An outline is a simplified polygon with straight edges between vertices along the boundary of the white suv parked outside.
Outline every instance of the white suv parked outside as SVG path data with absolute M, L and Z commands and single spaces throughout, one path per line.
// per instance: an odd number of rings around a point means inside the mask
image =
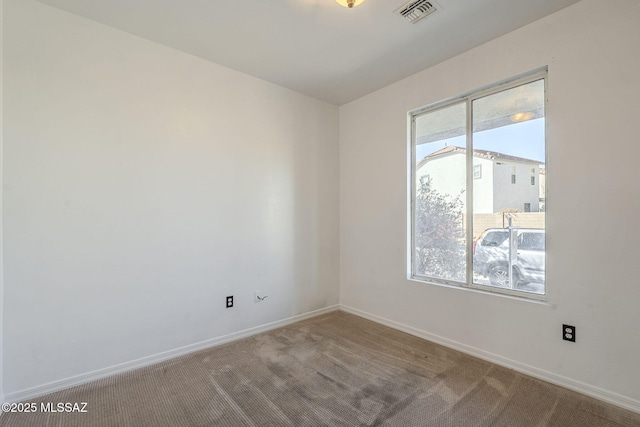
M 473 247 L 473 269 L 475 273 L 488 278 L 490 284 L 497 287 L 520 288 L 530 283 L 536 283 L 544 285 L 545 279 L 545 229 L 518 228 L 493 228 L 485 230 L 476 240 Z M 515 250 L 512 254 L 513 276 L 513 283 L 509 283 L 509 278 L 510 232 L 516 233 L 512 240 L 516 243 Z

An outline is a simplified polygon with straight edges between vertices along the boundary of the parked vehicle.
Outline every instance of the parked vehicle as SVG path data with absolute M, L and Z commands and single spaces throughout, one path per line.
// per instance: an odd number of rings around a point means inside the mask
M 484 231 L 476 240 L 473 247 L 473 270 L 477 273 L 488 278 L 490 284 L 499 287 L 516 287 L 535 282 L 544 284 L 545 278 L 545 229 L 514 228 L 511 230 L 507 228 L 502 229 L 492 228 Z M 513 270 L 513 282 L 512 286 L 509 281 L 509 267 L 510 237 L 511 232 L 515 233 L 514 240 L 516 245 L 512 260 Z

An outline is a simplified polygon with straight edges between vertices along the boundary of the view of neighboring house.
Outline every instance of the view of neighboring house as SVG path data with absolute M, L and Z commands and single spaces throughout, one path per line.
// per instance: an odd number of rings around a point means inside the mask
M 539 212 L 543 210 L 544 200 L 540 200 L 541 188 L 541 169 L 544 170 L 539 161 L 483 150 L 473 150 L 473 174 L 474 212 L 479 214 L 500 212 L 506 209 L 515 209 L 520 212 Z M 416 171 L 417 181 L 427 176 L 431 177 L 433 189 L 443 195 L 454 197 L 461 195 L 461 200 L 465 203 L 466 197 L 463 192 L 466 178 L 464 173 L 456 173 L 456 171 L 464 171 L 466 159 L 466 149 L 455 146 L 447 146 L 426 156 L 417 164 Z

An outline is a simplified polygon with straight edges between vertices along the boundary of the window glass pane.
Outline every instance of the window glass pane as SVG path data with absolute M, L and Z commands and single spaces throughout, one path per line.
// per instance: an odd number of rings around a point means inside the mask
M 543 232 L 539 232 L 537 233 L 522 233 L 519 242 L 519 248 L 529 250 L 545 251 L 545 237 Z
M 473 126 L 473 166 L 482 165 L 482 178 L 473 180 L 473 237 L 475 241 L 473 259 L 473 284 L 493 286 L 541 294 L 545 293 L 545 241 L 544 184 L 540 177 L 544 176 L 545 160 L 545 143 L 544 80 L 539 80 L 473 100 L 472 106 Z M 496 241 L 498 235 L 506 238 L 498 245 L 484 243 Z
M 465 149 L 466 141 L 466 103 L 462 102 L 448 107 L 425 113 L 415 117 L 415 157 L 416 161 L 414 180 L 414 261 L 413 266 L 415 275 L 450 281 L 466 282 L 466 244 L 464 220 L 467 169 Z

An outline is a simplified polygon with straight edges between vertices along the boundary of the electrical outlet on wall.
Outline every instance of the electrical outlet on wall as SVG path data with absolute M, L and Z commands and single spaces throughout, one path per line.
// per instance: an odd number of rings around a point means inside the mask
M 563 340 L 574 342 L 576 341 L 576 328 L 575 326 L 563 324 Z
M 232 308 L 233 306 L 233 296 L 227 296 L 226 299 L 226 308 Z

